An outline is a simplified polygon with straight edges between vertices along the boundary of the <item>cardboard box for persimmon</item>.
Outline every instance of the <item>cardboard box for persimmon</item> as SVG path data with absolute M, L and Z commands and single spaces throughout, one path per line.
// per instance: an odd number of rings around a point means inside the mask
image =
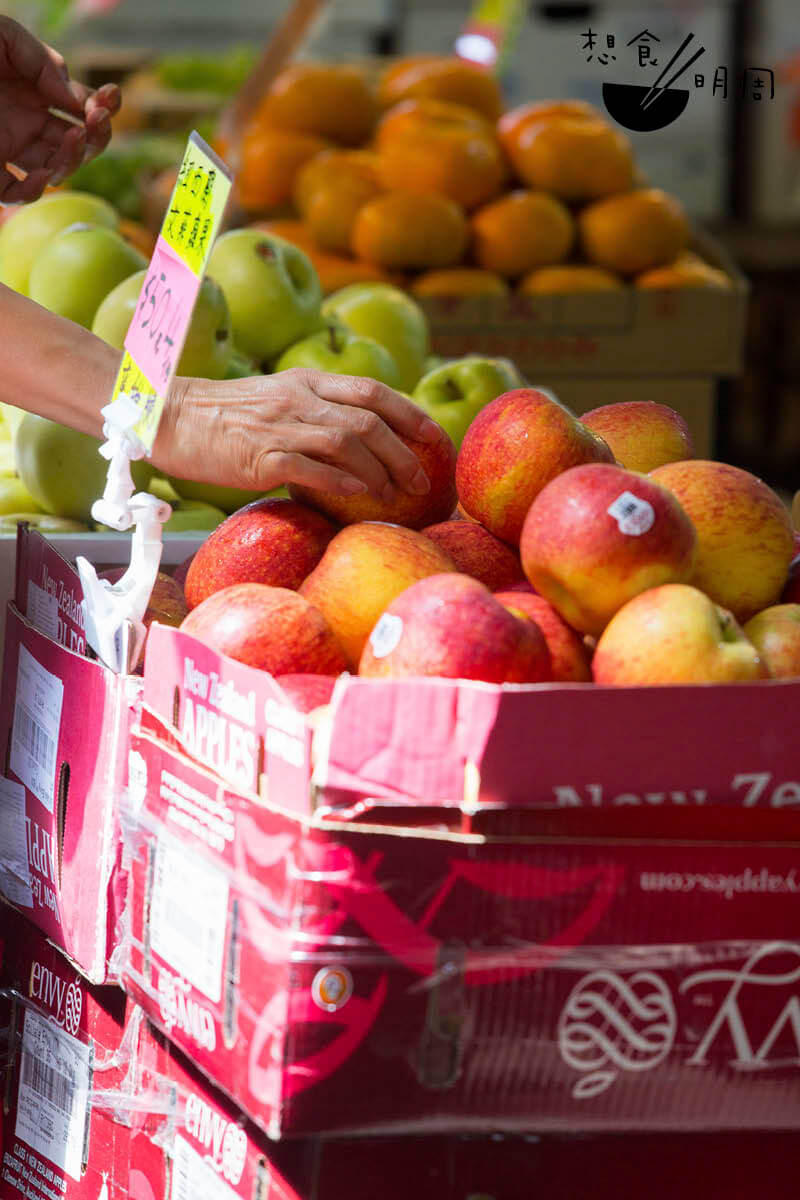
M 430 321 L 433 350 L 446 358 L 470 354 L 509 357 L 533 386 L 547 387 L 579 415 L 603 404 L 634 400 L 654 400 L 676 409 L 689 423 L 699 458 L 714 458 L 714 400 L 717 380 L 741 373 L 748 294 L 747 281 L 721 246 L 706 234 L 695 232 L 693 250 L 730 277 L 730 288 L 651 290 L 628 287 L 615 291 L 534 296 L 430 297 L 419 299 Z
M 130 1136 L 126 1121 L 95 1099 L 105 1089 L 122 1101 L 130 1061 L 125 1051 L 126 1023 L 125 996 L 115 987 L 92 988 L 44 937 L 42 933 L 4 907 L 0 916 L 2 939 L 0 954 L 0 1046 L 4 1103 L 0 1113 L 0 1199 L 5 1200 L 99 1200 L 122 1200 L 126 1197 Z
M 800 1121 L 800 940 L 800 845 L 570 839 L 460 833 L 444 823 L 377 825 L 296 814 L 229 786 L 151 730 L 133 731 L 129 786 L 122 822 L 131 878 L 119 962 L 123 985 L 160 1028 L 272 1138 L 323 1133 L 395 1134 L 496 1129 L 504 1131 L 789 1127 Z
M 272 802 L 292 811 L 354 817 L 374 808 L 418 819 L 420 807 L 456 810 L 470 818 L 487 810 L 536 809 L 587 820 L 594 811 L 623 813 L 620 828 L 653 835 L 725 836 L 737 820 L 736 836 L 754 837 L 757 809 L 761 828 L 774 837 L 800 833 L 800 758 L 797 747 L 796 714 L 800 709 L 800 682 L 783 681 L 683 687 L 616 688 L 585 684 L 498 685 L 442 679 L 379 681 L 344 676 L 338 681 L 329 709 L 308 718 L 296 710 L 269 675 L 219 655 L 187 633 L 153 625 L 146 659 L 142 722 L 155 721 L 162 738 L 168 725 L 175 745 L 207 765 L 231 785 L 260 793 Z M 575 821 L 562 831 L 576 833 Z
M 104 983 L 124 881 L 119 871 L 118 801 L 126 767 L 128 727 L 140 703 L 142 678 L 116 675 L 86 655 L 79 574 L 49 541 L 30 529 L 20 528 L 17 541 L 15 601 L 8 604 L 0 713 L 0 750 L 3 762 L 3 803 L 0 807 L 0 892 L 65 951 L 92 982 Z M 124 538 L 109 536 L 94 544 L 93 561 L 104 565 L 123 549 Z

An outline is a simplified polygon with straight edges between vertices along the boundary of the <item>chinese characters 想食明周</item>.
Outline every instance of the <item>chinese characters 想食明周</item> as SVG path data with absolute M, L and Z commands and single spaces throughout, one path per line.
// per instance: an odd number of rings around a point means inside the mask
M 775 93 L 775 72 L 772 68 L 747 66 L 743 69 L 741 79 L 741 94 L 746 99 L 757 101 L 767 98 L 773 100 Z M 586 62 L 595 61 L 603 67 L 618 61 L 616 53 L 617 43 L 615 34 L 602 35 L 589 27 L 582 35 L 581 50 L 586 54 Z M 658 68 L 661 55 L 661 39 L 645 28 L 625 44 L 625 49 L 635 49 L 637 57 L 635 62 L 639 69 Z M 726 100 L 729 95 L 729 67 L 718 65 L 707 78 L 712 94 Z M 707 81 L 706 73 L 694 72 L 693 81 L 695 89 L 705 88 Z M 680 74 L 706 51 L 702 46 L 685 67 L 680 69 Z M 662 85 L 665 89 L 673 80 L 668 80 Z M 690 34 L 683 46 L 692 38 Z

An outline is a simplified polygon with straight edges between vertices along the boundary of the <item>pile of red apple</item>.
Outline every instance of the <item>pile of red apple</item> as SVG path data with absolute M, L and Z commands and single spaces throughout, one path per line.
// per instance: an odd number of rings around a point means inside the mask
M 302 687 L 290 686 L 305 706 L 326 700 L 335 677 L 344 670 L 375 678 L 434 676 L 502 683 L 578 682 L 623 685 L 749 681 L 772 677 L 800 677 L 800 540 L 785 504 L 765 483 L 744 470 L 719 462 L 696 460 L 684 419 L 664 405 L 642 402 L 604 406 L 579 420 L 550 395 L 528 387 L 505 393 L 484 407 L 471 424 L 458 452 L 444 431 L 436 443 L 410 443 L 432 485 L 426 496 L 399 494 L 391 505 L 364 494 L 349 498 L 290 486 L 291 499 L 258 499 L 232 515 L 210 535 L 181 574 L 188 609 L 181 627 L 223 654 L 281 677 L 324 676 L 304 701 Z

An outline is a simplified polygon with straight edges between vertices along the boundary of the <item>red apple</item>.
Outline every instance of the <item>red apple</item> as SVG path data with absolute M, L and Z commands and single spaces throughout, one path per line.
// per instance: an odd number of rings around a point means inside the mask
M 695 458 L 695 453 L 689 429 L 683 417 L 671 407 L 650 401 L 630 401 L 602 406 L 580 416 L 581 422 L 598 435 L 607 443 L 619 464 L 627 469 L 645 473 L 668 462 Z
M 195 554 L 191 554 L 173 569 L 172 574 L 172 578 L 180 585 L 182 592 L 185 587 L 185 582 L 188 571 Z
M 536 625 L 527 618 L 516 616 L 496 600 L 485 586 L 466 575 L 452 573 L 432 576 L 410 586 L 388 606 L 373 629 L 361 657 L 358 671 L 361 675 L 376 678 L 395 678 L 413 676 L 432 676 L 478 680 L 495 683 L 512 682 L 538 682 L 550 679 L 550 657 L 544 637 Z
M 592 664 L 595 683 L 628 686 L 668 684 L 746 682 L 767 678 L 767 669 L 754 645 L 749 641 L 731 613 L 717 605 L 697 588 L 683 584 L 667 584 L 641 593 L 622 607 L 611 620 L 598 641 Z
M 770 675 L 775 678 L 800 678 L 800 603 L 784 603 L 767 608 L 749 620 L 744 627 L 744 632 L 756 648 L 765 663 Z
M 586 428 L 564 407 L 543 392 L 528 387 L 508 392 L 486 405 L 473 420 L 463 440 L 456 467 L 456 481 L 459 501 L 464 510 L 502 540 L 517 546 L 529 506 L 548 482 L 566 469 L 589 462 L 614 463 L 614 456 L 604 441 Z
M 475 522 L 458 519 L 429 526 L 422 530 L 423 534 L 445 551 L 454 563 L 457 571 L 472 576 L 493 591 L 500 591 L 524 580 L 521 564 L 518 554 L 483 527 Z
M 273 675 L 307 673 L 336 675 L 347 669 L 344 655 L 322 614 L 294 590 L 255 583 L 240 583 L 222 589 L 209 596 L 188 614 L 180 627 L 218 652 L 253 667 L 267 671 Z
M 336 678 L 330 675 L 310 674 L 289 674 L 277 676 L 276 681 L 298 710 L 308 713 L 319 707 L 326 705 L 330 702 Z
M 220 589 L 239 583 L 255 583 L 296 590 L 318 563 L 337 528 L 321 514 L 290 499 L 264 498 L 250 503 L 231 515 L 215 529 L 197 551 L 188 569 L 185 585 L 187 603 L 191 609 Z
M 697 557 L 691 583 L 742 622 L 780 600 L 794 552 L 794 541 L 789 512 L 779 497 L 761 480 L 751 473 L 725 463 L 701 460 L 668 463 L 651 472 L 649 478 L 669 489 L 678 499 L 694 524 L 697 535 Z
M 367 637 L 386 606 L 411 584 L 430 575 L 455 570 L 452 560 L 436 545 L 420 533 L 400 526 L 377 522 L 363 522 L 345 527 L 331 541 L 318 565 L 301 586 L 300 593 L 320 610 L 336 636 L 352 669 L 356 669 Z
M 553 680 L 561 682 L 591 682 L 591 655 L 581 636 L 566 623 L 544 597 L 513 590 L 495 592 L 495 598 L 511 611 L 524 614 L 534 621 L 542 632 L 550 652 L 552 676 Z
M 652 479 L 608 464 L 592 464 L 572 468 L 556 477 L 539 493 L 526 518 L 521 539 L 522 562 L 527 578 L 573 628 L 582 633 L 599 634 L 617 610 L 638 593 L 662 584 L 688 581 L 694 568 L 696 537 L 692 524 L 673 494 Z
M 412 495 L 395 486 L 395 499 L 388 503 L 374 498 L 366 492 L 350 497 L 319 491 L 296 484 L 289 484 L 290 495 L 326 514 L 342 525 L 368 521 L 384 521 L 416 529 L 450 518 L 456 504 L 455 475 L 456 449 L 450 438 L 442 431 L 441 437 L 433 444 L 414 441 L 398 434 L 399 440 L 412 450 L 419 460 L 430 484 L 430 491 L 421 495 Z

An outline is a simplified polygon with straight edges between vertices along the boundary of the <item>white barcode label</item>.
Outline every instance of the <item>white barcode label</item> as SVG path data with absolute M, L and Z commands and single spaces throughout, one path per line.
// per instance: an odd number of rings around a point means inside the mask
M 236 1200 L 237 1193 L 219 1178 L 211 1164 L 202 1158 L 182 1136 L 176 1135 L 174 1146 L 173 1169 L 171 1200 L 219 1200 Z
M 32 581 L 28 582 L 26 617 L 30 624 L 40 632 L 54 640 L 58 640 L 59 626 L 59 611 L 57 597 L 39 586 Z
M 21 907 L 32 908 L 33 904 L 27 845 L 25 789 L 22 785 L 0 777 L 0 889 L 9 901 Z
M 11 769 L 17 776 L 52 814 L 54 807 L 55 779 L 64 690 L 62 681 L 43 667 L 24 647 L 20 645 L 10 761 Z
M 89 1048 L 29 1008 L 25 1011 L 15 1135 L 75 1180 L 80 1180 L 86 1127 L 89 1089 Z
M 384 613 L 379 619 L 371 633 L 369 639 L 374 657 L 381 658 L 391 653 L 398 645 L 402 636 L 404 627 L 402 618 L 390 613 Z
M 150 923 L 151 948 L 164 962 L 216 1004 L 221 1000 L 222 977 L 229 898 L 228 881 L 223 873 L 180 847 L 177 843 L 162 837 L 157 842 L 156 849 Z
M 629 491 L 623 491 L 607 509 L 607 513 L 616 520 L 620 532 L 629 536 L 640 536 L 645 533 L 653 526 L 655 519 L 655 510 L 649 502 L 635 495 Z

